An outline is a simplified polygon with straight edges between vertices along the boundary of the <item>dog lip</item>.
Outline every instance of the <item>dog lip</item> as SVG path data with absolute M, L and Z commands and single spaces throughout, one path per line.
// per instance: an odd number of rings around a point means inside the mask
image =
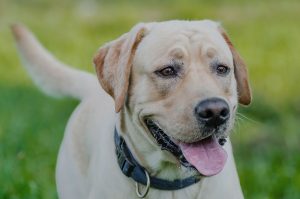
M 191 144 L 199 142 L 211 136 L 215 136 L 211 133 L 209 134 L 208 134 L 205 136 L 201 137 L 197 139 L 195 139 L 191 141 L 176 139 L 174 139 L 177 145 L 180 143 Z
M 168 140 L 169 139 L 173 142 L 175 143 L 173 144 L 179 145 L 180 142 L 185 143 L 191 144 L 194 143 L 198 142 L 212 135 L 210 135 L 210 134 L 204 137 L 199 138 L 201 139 L 194 140 L 191 142 L 190 142 L 183 140 L 177 139 L 166 134 L 162 129 L 158 123 L 153 121 L 152 119 L 145 119 L 145 121 L 146 125 L 151 133 L 152 133 L 149 127 L 154 126 L 154 125 L 158 128 L 165 134 L 168 136 Z
M 177 139 L 173 137 L 169 136 L 161 129 L 159 124 L 158 123 L 153 121 L 152 119 L 147 118 L 145 119 L 144 120 L 146 125 L 149 130 L 155 139 L 158 139 L 153 135 L 153 131 L 151 130 L 151 126 L 155 126 L 166 136 L 164 137 L 168 139 L 172 142 L 178 147 L 178 151 L 181 151 L 179 145 L 181 143 L 191 144 L 199 142 L 211 136 L 216 136 L 212 133 L 210 133 L 205 136 L 202 137 L 196 140 L 190 141 L 183 140 Z M 223 137 L 220 138 L 218 138 L 218 143 L 222 146 L 228 141 Z M 162 150 L 166 150 L 166 147 L 162 146 Z
M 144 121 L 148 129 L 156 141 L 157 143 L 161 148 L 161 150 L 166 150 L 168 151 L 176 157 L 183 166 L 188 167 L 192 167 L 192 166 L 185 158 L 178 144 L 179 144 L 180 141 L 170 137 L 161 129 L 157 123 L 152 120 L 147 118 Z
M 208 138 L 212 136 L 216 136 L 212 134 L 210 134 L 204 137 L 201 137 L 200 139 L 190 142 L 183 141 L 174 139 L 171 138 L 171 139 L 175 144 L 179 145 L 181 143 L 189 144 L 193 144 L 199 142 Z M 227 141 L 228 140 L 224 137 L 220 137 L 222 138 L 216 138 L 218 139 L 218 143 L 222 146 L 224 146 L 224 145 Z

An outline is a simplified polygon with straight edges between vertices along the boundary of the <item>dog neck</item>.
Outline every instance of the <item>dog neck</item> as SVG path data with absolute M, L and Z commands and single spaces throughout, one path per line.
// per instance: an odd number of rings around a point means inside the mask
M 138 163 L 142 166 L 148 171 L 151 176 L 168 180 L 183 179 L 192 176 L 198 175 L 198 172 L 193 169 L 182 166 L 176 158 L 170 153 L 161 149 L 154 141 L 151 136 L 143 126 L 140 121 L 138 117 L 133 117 L 130 113 L 127 108 L 124 107 L 118 115 L 116 127 L 118 132 L 124 139 L 129 149 Z

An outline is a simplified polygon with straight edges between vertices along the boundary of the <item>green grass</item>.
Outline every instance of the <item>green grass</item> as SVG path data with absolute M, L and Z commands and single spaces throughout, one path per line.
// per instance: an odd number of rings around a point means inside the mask
M 300 2 L 295 0 L 239 1 L 216 1 L 177 0 L 151 1 L 103 1 L 99 2 L 90 0 L 90 4 L 76 1 L 1 0 L 0 5 L 0 185 L 0 198 L 8 199 L 21 198 L 56 198 L 54 174 L 56 158 L 66 122 L 77 102 L 69 99 L 58 100 L 47 97 L 40 93 L 31 82 L 24 70 L 20 65 L 8 24 L 18 21 L 22 22 L 31 28 L 46 47 L 56 56 L 65 62 L 85 70 L 93 71 L 91 60 L 94 53 L 100 45 L 117 37 L 128 30 L 135 24 L 142 21 L 158 21 L 172 19 L 199 19 L 208 18 L 220 21 L 229 33 L 238 50 L 248 63 L 254 96 L 254 100 L 250 108 L 240 108 L 240 118 L 232 135 L 235 156 L 243 190 L 246 198 L 255 199 L 280 198 L 300 199 L 300 132 L 300 95 L 299 90 L 300 78 L 300 28 L 299 24 L 300 14 Z

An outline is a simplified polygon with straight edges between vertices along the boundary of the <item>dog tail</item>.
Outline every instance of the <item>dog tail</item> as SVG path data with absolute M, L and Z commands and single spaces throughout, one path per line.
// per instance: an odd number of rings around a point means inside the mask
M 92 74 L 69 67 L 58 60 L 54 57 L 44 48 L 30 31 L 25 27 L 21 25 L 17 24 L 11 27 L 17 46 L 22 62 L 25 67 L 29 73 L 34 82 L 41 90 L 50 95 L 56 97 L 61 97 L 68 96 L 73 97 L 78 99 L 82 99 L 93 94 L 95 91 L 99 90 L 99 84 L 96 77 Z

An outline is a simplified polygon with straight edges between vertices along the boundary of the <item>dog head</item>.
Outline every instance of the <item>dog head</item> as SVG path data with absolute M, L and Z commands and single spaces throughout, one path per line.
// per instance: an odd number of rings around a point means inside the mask
M 153 141 L 163 149 L 172 153 L 185 166 L 193 165 L 202 175 L 214 175 L 222 169 L 226 160 L 226 153 L 217 142 L 227 137 L 233 125 L 237 103 L 248 105 L 251 101 L 251 93 L 248 82 L 247 67 L 233 46 L 224 30 L 217 23 L 207 20 L 202 21 L 172 21 L 137 25 L 128 33 L 100 48 L 94 59 L 97 74 L 102 86 L 115 100 L 115 108 L 118 113 L 125 105 L 133 117 L 137 118 L 137 125 L 144 128 L 143 133 L 153 137 Z

